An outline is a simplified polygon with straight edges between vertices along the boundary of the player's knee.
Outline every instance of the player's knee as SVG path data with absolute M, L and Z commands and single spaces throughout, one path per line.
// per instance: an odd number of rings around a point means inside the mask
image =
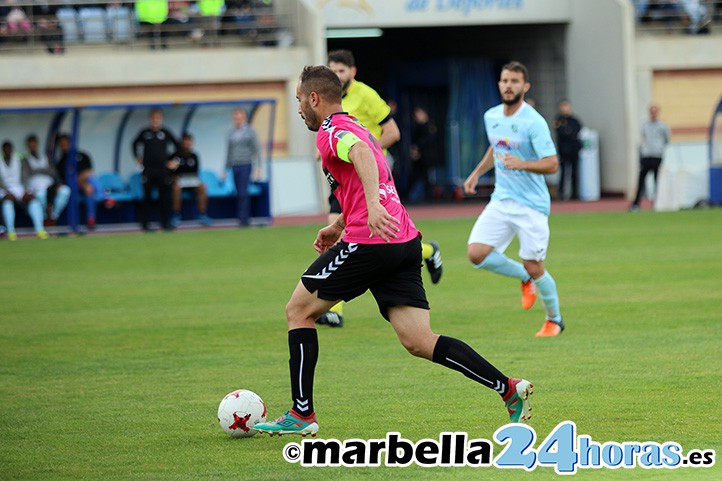
M 405 349 L 412 355 L 416 357 L 425 357 L 425 352 L 420 344 L 411 340 L 407 340 L 401 339 L 401 342 Z
M 300 311 L 299 306 L 291 299 L 287 304 L 285 310 L 286 317 L 290 324 L 293 320 L 298 319 Z
M 474 265 L 478 265 L 482 263 L 490 253 L 486 251 L 472 245 L 470 245 L 467 251 L 467 255 L 470 262 Z
M 543 262 L 531 261 L 524 261 L 523 265 L 528 274 L 534 279 L 538 279 L 540 277 L 544 274 L 545 270 Z
M 399 336 L 400 341 L 404 348 L 413 356 L 427 359 L 431 359 L 433 352 L 433 347 L 435 344 L 435 339 L 428 338 L 416 335 L 418 336 Z M 432 338 L 433 334 L 431 334 Z
M 286 306 L 286 316 L 289 326 L 294 328 L 299 327 L 311 326 L 315 325 L 315 318 L 316 318 L 310 310 L 308 306 L 305 306 L 298 302 L 295 302 L 292 298 Z

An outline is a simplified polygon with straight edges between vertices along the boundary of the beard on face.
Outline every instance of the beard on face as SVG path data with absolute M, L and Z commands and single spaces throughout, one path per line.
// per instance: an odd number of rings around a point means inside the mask
M 315 132 L 320 128 L 320 123 L 315 113 L 310 109 L 303 111 L 303 119 L 308 129 Z
M 507 105 L 513 105 L 517 103 L 521 100 L 522 96 L 522 93 L 519 93 L 510 99 L 502 99 L 502 102 Z

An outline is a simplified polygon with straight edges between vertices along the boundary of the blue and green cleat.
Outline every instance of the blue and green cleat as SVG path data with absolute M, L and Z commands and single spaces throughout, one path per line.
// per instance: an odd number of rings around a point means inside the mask
M 308 435 L 315 437 L 318 431 L 319 427 L 317 423 L 315 413 L 305 417 L 300 415 L 293 410 L 289 410 L 276 420 L 254 425 L 254 428 L 260 432 L 269 434 L 270 436 L 288 434 L 297 434 L 304 437 Z

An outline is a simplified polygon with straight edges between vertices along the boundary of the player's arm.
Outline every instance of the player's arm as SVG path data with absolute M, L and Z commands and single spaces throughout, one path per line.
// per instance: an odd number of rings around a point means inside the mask
M 369 145 L 359 140 L 350 148 L 348 156 L 349 160 L 353 164 L 362 184 L 368 212 L 368 225 L 372 236 L 377 235 L 386 242 L 389 242 L 389 238 L 397 238 L 399 220 L 389 214 L 385 208 L 381 205 L 379 197 L 379 175 L 378 168 L 374 154 Z
M 141 165 L 143 164 L 143 159 L 140 153 L 140 148 L 143 144 L 142 135 L 144 131 L 141 131 L 132 142 L 131 147 L 132 152 L 133 156 L 138 164 Z
M 493 168 L 494 164 L 493 159 L 493 151 L 492 147 L 489 147 L 480 161 L 472 172 L 467 178 L 463 184 L 465 193 L 470 195 L 476 193 L 476 188 L 480 177 Z
M 558 160 L 557 155 L 552 155 L 544 157 L 536 161 L 522 161 L 519 157 L 513 156 L 507 153 L 504 159 L 504 165 L 507 169 L 516 170 L 522 170 L 538 174 L 554 174 L 558 169 Z
M 382 149 L 386 149 L 388 148 L 400 140 L 400 130 L 397 124 L 393 118 L 389 117 L 388 116 L 388 120 L 382 123 L 381 124 L 382 131 L 381 136 L 379 143 Z

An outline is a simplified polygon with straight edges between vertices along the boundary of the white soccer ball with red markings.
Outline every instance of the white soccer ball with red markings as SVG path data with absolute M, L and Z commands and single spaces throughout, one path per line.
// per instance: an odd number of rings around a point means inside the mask
M 254 424 L 265 422 L 266 418 L 266 407 L 264 401 L 255 393 L 249 390 L 240 389 L 227 394 L 222 400 L 218 408 L 218 419 L 220 424 L 223 429 L 229 436 L 237 438 L 248 437 L 255 435 L 258 431 L 253 428 Z

